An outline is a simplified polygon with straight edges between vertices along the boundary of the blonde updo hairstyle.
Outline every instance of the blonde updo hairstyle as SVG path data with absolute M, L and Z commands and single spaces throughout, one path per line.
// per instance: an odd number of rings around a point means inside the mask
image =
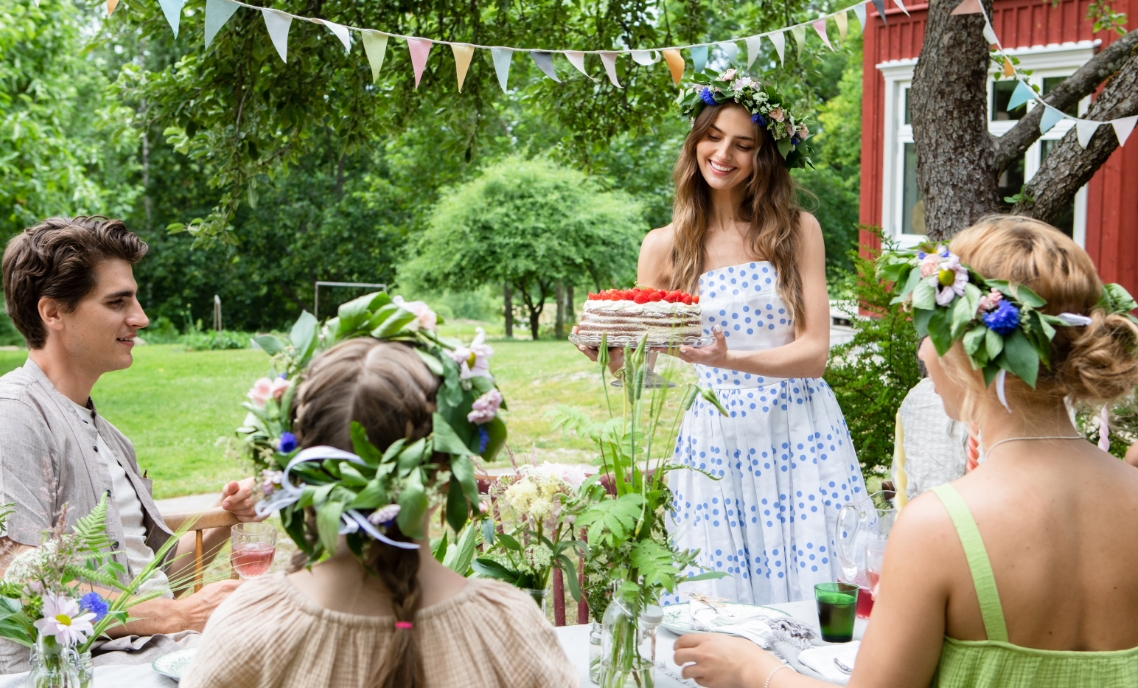
M 1138 383 L 1138 328 L 1122 314 L 1110 314 L 1097 306 L 1104 287 L 1089 256 L 1073 240 L 1052 226 L 1038 220 L 1016 216 L 989 216 L 952 238 L 950 250 L 981 276 L 1026 286 L 1047 302 L 1041 311 L 1051 315 L 1069 313 L 1085 315 L 1093 319 L 1089 326 L 1058 327 L 1051 342 L 1050 367 L 1041 365 L 1035 390 L 1014 375 L 1007 375 L 1005 386 L 1009 406 L 1015 411 L 1029 414 L 1054 407 L 1067 397 L 1074 404 L 1102 405 L 1129 393 Z M 980 400 L 988 393 L 981 372 L 974 369 L 958 341 L 942 359 L 946 372 L 966 391 L 962 411 L 966 419 L 975 420 Z

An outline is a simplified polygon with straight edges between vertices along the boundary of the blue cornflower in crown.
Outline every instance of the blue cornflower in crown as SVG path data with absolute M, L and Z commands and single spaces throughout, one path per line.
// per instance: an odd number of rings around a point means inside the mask
M 809 156 L 814 151 L 805 142 L 811 135 L 803 114 L 795 110 L 790 102 L 772 86 L 739 72 L 734 67 L 714 77 L 699 72 L 693 75 L 690 84 L 683 86 L 677 100 L 682 116 L 693 120 L 704 107 L 714 107 L 730 103 L 741 105 L 750 113 L 753 121 L 768 132 L 789 168 L 812 166 Z

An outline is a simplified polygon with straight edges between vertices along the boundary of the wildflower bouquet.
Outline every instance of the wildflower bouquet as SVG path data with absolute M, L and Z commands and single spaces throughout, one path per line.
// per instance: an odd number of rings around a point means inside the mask
M 471 516 L 481 517 L 472 456 L 491 459 L 504 443 L 507 429 L 498 412 L 506 406 L 489 370 L 488 359 L 494 354 L 481 329 L 470 344 L 438 336 L 437 326 L 442 321 L 424 302 L 407 302 L 378 291 L 340 305 L 337 315 L 321 325 L 305 311 L 293 326 L 286 342 L 272 335 L 255 337 L 255 342 L 272 357 L 271 375 L 256 382 L 248 395 L 246 421 L 236 432 L 244 441 L 255 467 L 261 471 L 265 499 L 257 506 L 260 514 L 279 509 L 285 529 L 313 561 L 334 548 L 339 535 L 349 535 L 349 545 L 365 535 L 392 544 L 384 534 L 387 527 L 396 523 L 403 534 L 414 539 L 422 537 L 422 520 L 432 503 L 445 501 L 446 520 L 458 534 Z M 354 422 L 351 433 L 355 454 L 320 447 L 300 452 L 292 427 L 292 406 L 295 393 L 313 357 L 341 341 L 365 336 L 408 344 L 441 381 L 431 435 L 411 444 L 401 440 L 388 447 L 374 447 L 362 427 Z M 307 506 L 316 509 L 317 542 L 309 545 L 303 511 Z
M 573 518 L 564 512 L 564 505 L 572 500 L 586 479 L 583 468 L 546 463 L 539 465 L 525 464 L 518 468 L 515 474 L 501 477 L 491 489 L 497 518 L 505 532 L 495 534 L 492 528 L 487 529 L 485 538 L 491 549 L 473 562 L 474 570 L 481 576 L 503 580 L 543 598 L 553 568 L 561 569 L 574 599 L 581 598 L 575 568 L 567 552 L 574 550 L 581 552 L 581 543 L 573 535 Z
M 610 358 L 604 340 L 598 350 L 601 375 L 611 418 L 597 424 L 579 410 L 560 408 L 554 412 L 555 425 L 593 439 L 600 454 L 604 474 L 611 477 L 611 492 L 602 482 L 602 473 L 586 480 L 568 509 L 575 518 L 575 526 L 587 530 L 586 571 L 597 572 L 603 561 L 609 575 L 586 576 L 586 598 L 593 604 L 611 594 L 611 601 L 603 617 L 601 686 L 652 685 L 654 663 L 640 623 L 640 616 L 651 604 L 658 604 L 661 593 L 674 592 L 678 582 L 724 577 L 723 572 L 685 573 L 696 564 L 698 550 L 680 550 L 667 533 L 665 520 L 674 499 L 665 479 L 669 471 L 692 467 L 671 463 L 677 422 L 699 394 L 726 416 L 715 392 L 688 383 L 662 448 L 652 442 L 661 425 L 669 385 L 654 386 L 646 395 L 645 382 L 648 372 L 646 338 L 634 349 L 626 347 L 620 416 L 613 413 L 605 376 Z M 595 619 L 601 610 L 591 608 Z
M 113 559 L 115 552 L 106 533 L 107 502 L 105 495 L 91 512 L 78 520 L 70 532 L 66 531 L 66 506 L 55 529 L 47 532 L 40 546 L 19 555 L 12 560 L 0 585 L 0 636 L 37 651 L 33 666 L 58 677 L 70 672 L 75 674 L 70 685 L 85 685 L 90 679 L 88 663 L 84 669 L 81 659 L 89 653 L 91 646 L 113 626 L 128 623 L 128 608 L 162 595 L 165 591 L 161 589 L 139 594 L 139 588 L 152 578 L 185 527 L 160 548 L 151 562 L 128 583 L 122 583 L 127 569 Z M 98 586 L 118 594 L 112 599 L 107 600 L 90 586 Z M 10 507 L 0 513 L 0 525 L 13 511 Z

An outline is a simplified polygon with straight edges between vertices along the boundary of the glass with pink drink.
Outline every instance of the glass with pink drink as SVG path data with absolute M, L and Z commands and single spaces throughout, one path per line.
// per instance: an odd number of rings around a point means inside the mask
M 242 579 L 248 579 L 267 574 L 274 559 L 277 529 L 268 523 L 242 523 L 231 527 L 231 549 L 230 558 L 233 569 Z

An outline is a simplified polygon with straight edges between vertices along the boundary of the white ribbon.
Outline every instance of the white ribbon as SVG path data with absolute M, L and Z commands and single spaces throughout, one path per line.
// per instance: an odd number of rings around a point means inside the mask
M 258 516 L 264 518 L 273 512 L 296 503 L 303 493 L 305 484 L 293 485 L 289 479 L 289 472 L 299 463 L 328 459 L 339 459 L 366 466 L 366 462 L 357 455 L 334 447 L 321 445 L 304 449 L 291 459 L 282 473 L 280 490 L 255 505 L 255 510 Z M 364 516 L 354 509 L 349 509 L 341 514 L 342 525 L 339 530 L 340 534 L 354 533 L 361 529 L 376 540 L 401 549 L 420 549 L 419 545 L 415 543 L 395 541 L 387 537 L 372 525 Z
M 1007 370 L 1001 369 L 997 374 L 995 380 L 997 395 L 1000 402 L 1010 414 L 1011 410 L 1007 402 L 1005 390 L 1005 385 Z
M 1090 317 L 1083 315 L 1071 313 L 1060 313 L 1057 317 L 1067 325 L 1070 326 L 1088 326 L 1094 322 Z
M 1066 325 L 1071 326 L 1088 326 L 1094 322 L 1090 317 L 1083 315 L 1071 313 L 1061 313 L 1056 317 Z M 1007 402 L 1005 387 L 1007 371 L 1002 368 L 997 374 L 995 381 L 998 399 L 1005 409 L 1012 412 Z M 1106 419 L 1106 409 L 1104 408 L 1103 422 L 1105 427 Z M 1100 448 L 1102 445 L 1103 440 L 1100 439 Z M 1107 446 L 1109 446 L 1109 440 L 1107 439 Z
M 1109 450 L 1110 446 L 1109 431 L 1109 405 L 1103 405 L 1100 415 L 1100 438 L 1098 443 L 1098 447 L 1105 452 Z

